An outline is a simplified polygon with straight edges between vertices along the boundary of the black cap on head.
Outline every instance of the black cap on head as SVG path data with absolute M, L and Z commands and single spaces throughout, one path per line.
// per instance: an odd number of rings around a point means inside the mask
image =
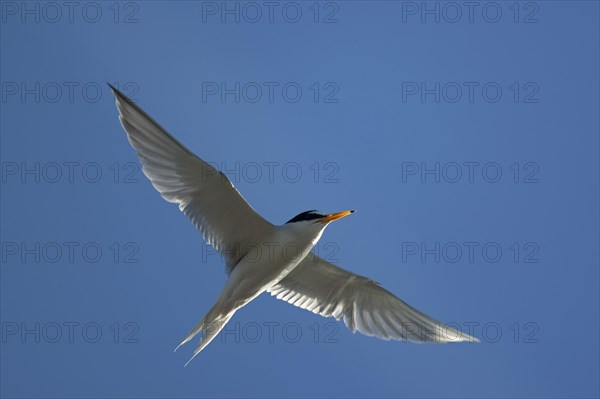
M 299 214 L 293 218 L 289 220 L 286 224 L 291 223 L 303 221 L 308 221 L 312 220 L 321 219 L 327 216 L 323 214 L 318 211 L 314 210 L 308 210 L 310 211 L 303 212 Z

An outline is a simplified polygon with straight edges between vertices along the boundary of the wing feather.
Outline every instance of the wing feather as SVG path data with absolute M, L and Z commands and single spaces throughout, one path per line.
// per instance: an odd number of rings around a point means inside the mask
M 271 294 L 298 307 L 312 311 L 326 317 L 341 319 L 352 332 L 358 331 L 365 335 L 378 337 L 382 339 L 409 340 L 419 342 L 454 342 L 465 341 L 478 342 L 477 339 L 441 323 L 420 312 L 395 296 L 372 280 L 355 274 L 338 267 L 309 252 L 307 257 L 290 273 L 269 290 Z
M 230 272 L 252 243 L 269 233 L 274 226 L 257 214 L 236 189 L 226 176 L 196 156 L 173 137 L 138 106 L 118 90 L 111 86 L 120 115 L 120 120 L 130 143 L 138 155 L 144 173 L 165 200 L 178 204 L 181 211 L 187 216 L 209 244 L 222 253 L 228 266 L 227 271 Z

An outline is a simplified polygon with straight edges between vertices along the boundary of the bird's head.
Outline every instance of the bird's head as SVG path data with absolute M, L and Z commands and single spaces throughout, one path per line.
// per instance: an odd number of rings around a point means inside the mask
M 327 214 L 314 210 L 309 211 L 303 212 L 286 222 L 286 224 L 296 223 L 311 224 L 324 228 L 327 224 L 331 222 L 342 218 L 356 212 L 352 210 L 340 212 Z
M 346 211 L 326 214 L 315 210 L 311 210 L 299 214 L 287 222 L 283 227 L 287 230 L 295 232 L 295 236 L 302 247 L 308 240 L 314 245 L 315 245 L 330 222 L 340 219 L 354 212 L 355 211 Z

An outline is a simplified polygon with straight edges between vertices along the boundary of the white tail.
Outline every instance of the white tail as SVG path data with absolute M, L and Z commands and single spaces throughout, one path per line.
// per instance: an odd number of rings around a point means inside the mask
M 225 314 L 216 313 L 214 306 L 208 313 L 187 335 L 183 340 L 175 349 L 175 351 L 180 347 L 191 340 L 197 335 L 202 332 L 202 337 L 198 346 L 194 351 L 192 356 L 185 365 L 186 366 L 210 343 L 227 323 L 235 313 L 235 309 Z

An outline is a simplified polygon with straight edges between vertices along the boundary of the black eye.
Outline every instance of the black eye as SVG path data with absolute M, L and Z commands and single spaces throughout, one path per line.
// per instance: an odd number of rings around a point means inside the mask
M 321 213 L 315 210 L 311 210 L 299 214 L 290 220 L 285 224 L 297 222 L 304 221 L 319 219 L 325 217 Z

